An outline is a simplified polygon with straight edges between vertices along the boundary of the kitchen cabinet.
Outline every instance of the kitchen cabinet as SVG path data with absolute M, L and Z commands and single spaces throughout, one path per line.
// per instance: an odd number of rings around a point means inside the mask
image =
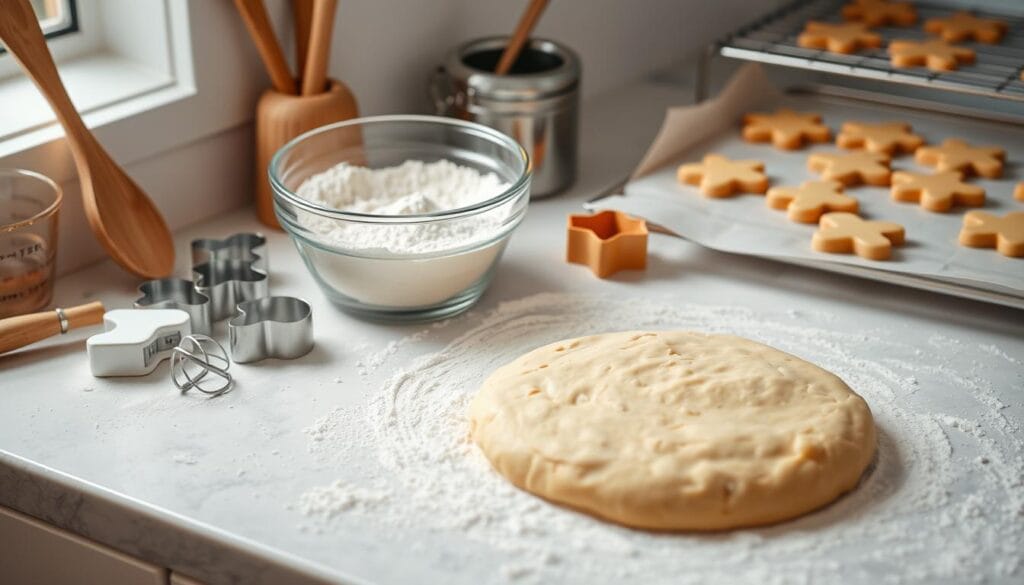
M 140 585 L 166 585 L 168 572 L 163 568 L 146 563 L 9 509 L 0 507 L 0 569 L 0 581 L 11 584 Z M 196 582 L 183 581 L 181 583 L 191 585 Z

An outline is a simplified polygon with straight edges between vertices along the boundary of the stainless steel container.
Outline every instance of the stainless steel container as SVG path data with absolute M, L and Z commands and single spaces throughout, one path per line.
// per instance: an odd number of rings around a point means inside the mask
M 491 37 L 467 42 L 450 53 L 432 80 L 431 89 L 438 114 L 470 120 L 498 129 L 517 140 L 529 154 L 533 171 L 532 197 L 544 197 L 564 191 L 572 184 L 576 177 L 579 94 L 581 67 L 579 59 L 571 49 L 552 41 L 532 38 L 524 49 L 509 75 L 499 76 L 492 73 L 507 42 L 507 37 Z

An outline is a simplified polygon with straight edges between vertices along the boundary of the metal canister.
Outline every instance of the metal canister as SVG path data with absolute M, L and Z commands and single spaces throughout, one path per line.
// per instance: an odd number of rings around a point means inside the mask
M 571 49 L 553 41 L 536 38 L 529 40 L 509 75 L 498 76 L 493 73 L 507 42 L 507 37 L 489 37 L 468 42 L 453 50 L 438 69 L 432 82 L 432 93 L 438 114 L 456 117 L 488 125 L 513 137 L 526 149 L 530 157 L 533 173 L 531 194 L 534 198 L 548 196 L 566 190 L 575 180 L 577 165 L 579 93 L 581 70 L 579 58 Z

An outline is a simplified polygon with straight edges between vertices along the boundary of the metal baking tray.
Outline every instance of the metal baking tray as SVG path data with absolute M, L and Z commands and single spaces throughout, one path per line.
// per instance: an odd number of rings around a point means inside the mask
M 873 30 L 883 36 L 884 42 L 882 48 L 859 51 L 853 54 L 840 54 L 800 47 L 796 40 L 808 20 L 841 21 L 841 8 L 849 0 L 797 0 L 728 36 L 713 47 L 712 53 L 727 57 L 824 73 L 928 88 L 1020 102 L 1024 102 L 1024 82 L 1019 78 L 1024 64 L 1024 17 L 984 10 L 972 10 L 978 16 L 1006 21 L 1010 29 L 999 44 L 959 43 L 976 51 L 976 62 L 949 72 L 936 72 L 923 68 L 893 68 L 885 48 L 891 39 L 920 39 L 928 36 L 919 25 L 911 27 L 882 27 Z M 921 23 L 930 18 L 948 15 L 959 7 L 934 3 L 914 2 Z M 706 80 L 700 80 L 698 91 L 706 90 Z

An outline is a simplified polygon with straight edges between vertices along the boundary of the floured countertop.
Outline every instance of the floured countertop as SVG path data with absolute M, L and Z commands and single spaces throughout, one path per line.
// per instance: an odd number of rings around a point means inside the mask
M 709 250 L 672 238 L 652 235 L 648 270 L 597 281 L 586 268 L 563 263 L 565 215 L 626 175 L 648 146 L 666 105 L 685 101 L 686 91 L 654 84 L 623 90 L 584 105 L 581 179 L 571 194 L 534 203 L 508 248 L 491 288 L 471 314 L 438 324 L 399 326 L 356 321 L 331 306 L 316 288 L 291 245 L 282 234 L 270 234 L 271 293 L 302 296 L 313 305 L 316 349 L 301 360 L 232 366 L 239 386 L 216 400 L 176 392 L 164 366 L 143 379 L 95 379 L 89 375 L 81 332 L 0 360 L 0 502 L 138 557 L 211 583 L 619 583 L 623 582 L 850 583 L 1017 582 L 1024 570 L 1024 469 L 1024 312 Z M 465 439 L 465 404 L 490 369 L 539 344 L 599 330 L 682 328 L 734 333 L 770 344 L 835 371 L 868 400 L 881 430 L 879 456 L 859 489 L 818 513 L 779 526 L 711 535 L 658 535 L 624 529 L 551 505 L 509 487 Z M 137 282 L 106 263 L 60 279 L 57 294 L 62 306 L 99 298 L 111 308 L 130 305 Z M 256 229 L 251 211 L 244 210 L 177 235 L 182 266 L 188 239 Z

